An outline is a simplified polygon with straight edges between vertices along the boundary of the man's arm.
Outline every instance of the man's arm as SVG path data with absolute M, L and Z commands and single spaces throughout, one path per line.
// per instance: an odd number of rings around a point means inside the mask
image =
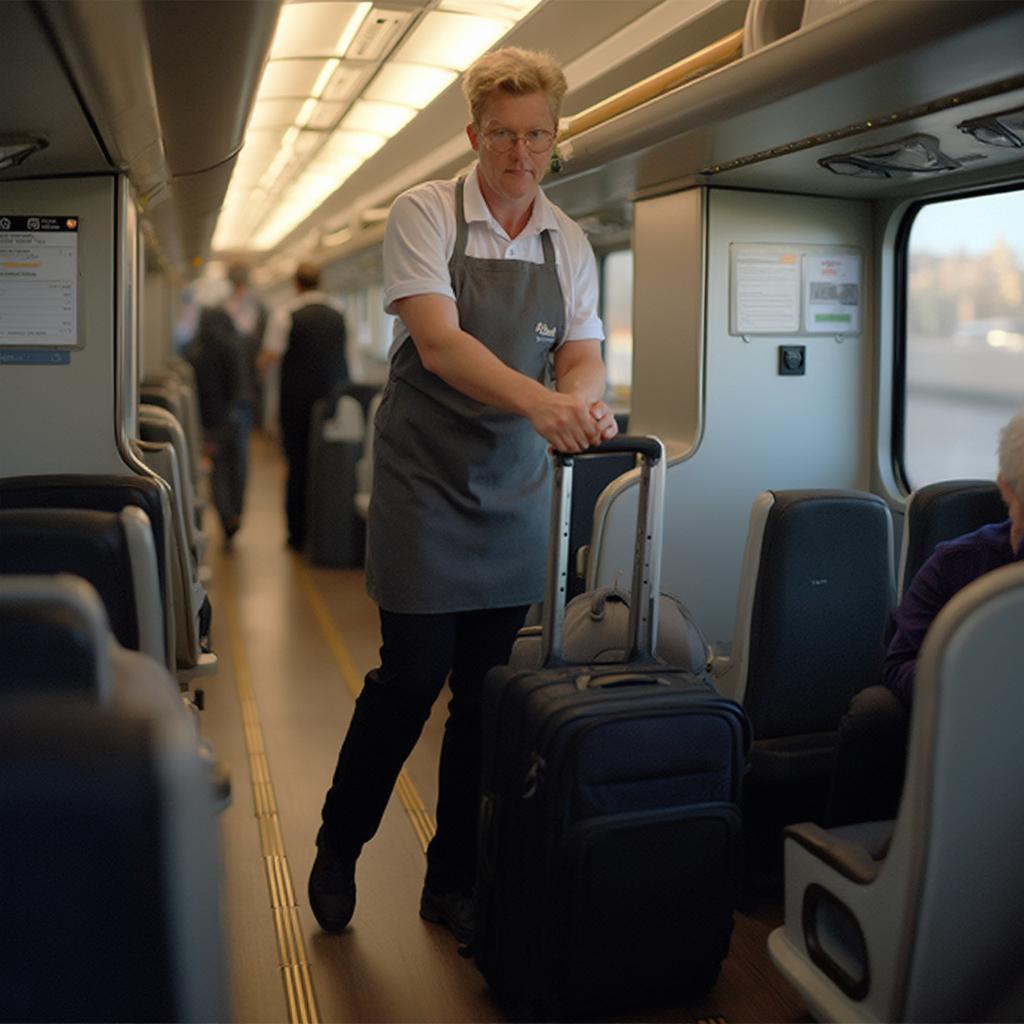
M 569 394 L 581 394 L 588 400 L 590 412 L 597 423 L 600 440 L 607 440 L 617 435 L 618 427 L 611 411 L 603 400 L 606 385 L 605 368 L 601 355 L 600 343 L 597 339 L 567 341 L 556 351 L 553 359 L 557 391 Z
M 581 388 L 592 386 L 594 371 L 582 365 L 574 370 L 567 366 L 562 370 L 573 388 L 554 391 L 506 365 L 477 339 L 460 328 L 456 304 L 450 297 L 437 294 L 421 294 L 396 300 L 395 308 L 409 332 L 425 368 L 459 391 L 484 404 L 527 418 L 535 430 L 554 447 L 569 452 L 576 452 L 599 442 L 602 435 L 601 421 L 592 414 L 590 392 Z

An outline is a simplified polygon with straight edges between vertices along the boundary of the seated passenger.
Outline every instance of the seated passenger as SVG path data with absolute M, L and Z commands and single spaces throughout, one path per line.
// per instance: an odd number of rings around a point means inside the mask
M 954 595 L 983 574 L 1023 558 L 1024 550 L 1024 408 L 1000 432 L 998 484 L 1010 517 L 939 545 L 917 573 L 894 614 L 896 630 L 889 645 L 883 669 L 883 685 L 868 688 L 854 697 L 840 727 L 840 739 L 826 824 L 833 827 L 849 823 L 895 817 L 901 796 L 917 657 L 932 621 Z

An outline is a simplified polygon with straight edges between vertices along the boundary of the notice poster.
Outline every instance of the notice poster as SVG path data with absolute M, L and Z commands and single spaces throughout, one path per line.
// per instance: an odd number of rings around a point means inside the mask
M 806 333 L 859 334 L 861 327 L 861 263 L 859 253 L 843 252 L 805 253 L 803 257 L 804 323 Z
M 77 316 L 78 239 L 78 218 L 73 216 L 0 215 L 0 347 L 73 347 L 78 345 Z
M 731 288 L 730 333 L 735 335 L 776 333 L 781 334 L 794 334 L 800 330 L 800 268 L 799 253 L 795 248 L 773 245 L 732 245 L 730 247 L 731 263 Z

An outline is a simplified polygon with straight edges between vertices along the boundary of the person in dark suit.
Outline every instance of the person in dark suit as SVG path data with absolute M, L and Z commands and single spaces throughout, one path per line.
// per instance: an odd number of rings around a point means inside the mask
M 201 419 L 204 435 L 204 454 L 212 460 L 211 481 L 213 497 L 224 535 L 225 545 L 229 547 L 241 523 L 243 495 L 239 483 L 241 476 L 238 464 L 243 456 L 239 440 L 238 419 L 243 382 L 243 363 L 242 342 L 228 313 L 220 308 L 203 308 L 200 313 L 196 335 L 182 353 L 195 369 Z
M 317 265 L 305 262 L 298 265 L 295 275 L 296 298 L 270 318 L 259 357 L 259 367 L 263 370 L 280 361 L 280 421 L 283 444 L 288 463 L 286 506 L 289 547 L 299 551 L 304 548 L 306 531 L 306 490 L 309 453 L 310 419 L 314 403 L 349 381 L 346 353 L 347 328 L 341 305 L 335 299 L 319 290 L 320 272 Z

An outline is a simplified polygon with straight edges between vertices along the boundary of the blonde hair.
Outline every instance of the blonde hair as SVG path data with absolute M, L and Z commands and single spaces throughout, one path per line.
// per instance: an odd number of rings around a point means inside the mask
M 506 47 L 486 54 L 476 60 L 466 71 L 461 84 L 469 105 L 473 123 L 479 127 L 485 106 L 494 93 L 502 91 L 515 96 L 540 93 L 544 96 L 557 126 L 562 101 L 567 90 L 567 84 L 564 74 L 555 59 L 548 54 L 514 47 Z
M 1024 500 L 1024 407 L 1015 414 L 1001 431 L 998 453 L 999 471 L 1006 482 L 1023 502 Z

